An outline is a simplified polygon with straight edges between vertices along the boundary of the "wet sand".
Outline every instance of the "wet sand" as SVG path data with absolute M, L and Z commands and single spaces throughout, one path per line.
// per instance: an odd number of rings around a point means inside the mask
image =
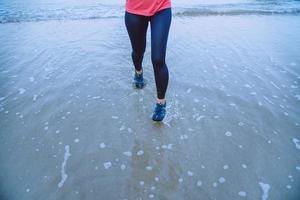
M 296 200 L 300 198 L 300 127 L 300 93 L 299 88 L 300 70 L 300 16 L 246 16 L 175 17 L 172 22 L 167 51 L 167 63 L 170 75 L 169 86 L 167 93 L 167 115 L 163 123 L 157 123 L 150 120 L 155 98 L 155 85 L 150 57 L 150 32 L 148 32 L 147 50 L 144 59 L 144 75 L 148 83 L 142 91 L 132 88 L 133 67 L 130 58 L 130 43 L 122 18 L 72 21 L 53 21 L 0 24 L 0 142 L 0 199 L 73 199 L 179 199 L 249 199 Z

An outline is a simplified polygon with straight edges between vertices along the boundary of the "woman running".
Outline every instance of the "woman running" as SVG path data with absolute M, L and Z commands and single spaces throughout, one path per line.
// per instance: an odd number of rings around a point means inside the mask
M 169 77 L 168 69 L 165 61 L 168 36 L 172 17 L 171 8 L 171 0 L 126 0 L 125 23 L 131 43 L 132 51 L 131 56 L 135 69 L 134 78 L 133 78 L 136 88 L 142 89 L 144 86 L 143 72 L 142 63 L 144 54 L 146 47 L 146 35 L 148 26 L 148 22 L 150 22 L 151 28 L 151 58 L 153 66 L 156 86 L 157 96 L 156 102 L 152 118 L 155 121 L 162 121 L 166 113 L 166 103 L 165 94 L 167 89 Z

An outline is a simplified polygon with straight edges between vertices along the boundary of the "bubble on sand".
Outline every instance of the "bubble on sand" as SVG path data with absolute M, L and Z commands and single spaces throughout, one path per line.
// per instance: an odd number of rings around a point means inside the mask
M 199 121 L 205 117 L 204 115 L 201 115 L 197 117 L 196 120 L 197 121 Z
M 122 153 L 125 154 L 123 155 L 130 157 L 132 156 L 132 152 L 128 151 Z
M 193 172 L 189 171 L 187 172 L 188 176 L 193 176 L 195 174 Z
M 146 170 L 151 171 L 152 170 L 152 166 L 146 166 Z
M 172 149 L 173 144 L 165 144 L 160 147 L 163 149 L 170 149 L 168 150 Z
M 190 87 L 186 92 L 186 93 L 190 93 L 192 90 Z
M 242 164 L 242 166 L 245 170 L 247 167 L 247 165 L 246 164 Z
M 109 169 L 112 165 L 112 163 L 110 162 L 106 162 L 104 163 L 103 164 L 105 169 Z
M 202 183 L 199 179 L 196 184 L 198 187 L 202 186 Z
M 144 185 L 144 181 L 140 181 L 139 183 L 142 187 Z
M 19 93 L 19 94 L 23 94 L 26 90 L 27 89 L 21 88 L 18 89 Z
M 300 147 L 299 140 L 295 138 L 292 139 L 292 140 L 294 143 L 297 149 L 300 149 Z
M 229 166 L 228 165 L 224 165 L 223 168 L 225 170 L 229 168 Z
M 225 134 L 225 135 L 229 137 L 233 135 L 232 134 L 230 131 L 226 131 Z
M 219 183 L 223 183 L 227 180 L 223 177 L 221 177 L 218 179 Z
M 30 192 L 30 189 L 28 188 L 27 187 L 26 192 Z
M 125 130 L 126 127 L 123 125 L 122 125 L 119 130 L 121 130 L 119 131 Z
M 75 140 L 74 138 L 74 142 L 77 143 L 80 141 L 77 137 Z
M 178 181 L 180 183 L 184 182 L 183 181 L 183 178 L 179 178 Z
M 271 187 L 270 185 L 265 183 L 259 182 L 259 184 L 263 192 L 262 196 L 262 200 L 267 200 L 268 198 L 268 193 Z
M 184 135 L 181 135 L 180 138 L 181 140 L 188 139 L 188 137 L 185 133 Z
M 237 194 L 242 197 L 246 197 L 246 192 L 242 191 L 241 191 Z
M 300 171 L 300 166 L 296 166 L 296 170 Z
M 116 116 L 111 116 L 112 119 L 118 119 L 120 117 Z
M 106 147 L 105 143 L 101 142 L 103 143 L 100 143 L 99 147 L 100 145 L 100 149 L 101 147 L 102 149 Z
M 286 185 L 287 190 L 288 189 L 291 189 L 293 187 L 290 185 Z
M 29 77 L 30 82 L 34 82 L 35 78 L 33 77 Z
M 122 164 L 120 168 L 121 170 L 125 170 L 126 169 L 126 165 L 124 164 Z
M 137 152 L 137 155 L 140 156 L 144 154 L 144 152 L 145 151 L 141 150 Z
M 38 95 L 34 94 L 36 95 L 33 95 L 33 101 L 36 101 Z
M 154 195 L 153 194 L 149 194 L 149 198 L 154 198 Z
M 213 187 L 217 187 L 218 184 L 215 182 L 213 183 Z

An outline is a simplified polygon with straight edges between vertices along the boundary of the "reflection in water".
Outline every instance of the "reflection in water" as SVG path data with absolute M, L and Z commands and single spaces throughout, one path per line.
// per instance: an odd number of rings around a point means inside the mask
M 136 137 L 134 143 L 132 150 L 133 154 L 130 166 L 131 171 L 127 181 L 128 182 L 123 191 L 124 195 L 130 199 L 142 199 L 156 197 L 156 199 L 169 199 L 180 189 L 178 180 L 182 172 L 181 166 L 179 160 L 175 160 L 170 150 L 172 149 L 172 145 L 168 144 L 169 141 L 167 128 L 161 123 L 153 123 L 153 127 L 144 138 Z

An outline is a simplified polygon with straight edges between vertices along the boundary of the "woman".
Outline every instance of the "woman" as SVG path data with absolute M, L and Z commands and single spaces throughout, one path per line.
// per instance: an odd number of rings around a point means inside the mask
M 144 85 L 142 62 L 146 46 L 146 35 L 148 26 L 148 22 L 150 22 L 151 28 L 151 58 L 153 66 L 156 86 L 157 96 L 156 102 L 152 118 L 155 121 L 162 121 L 166 113 L 166 105 L 165 94 L 167 89 L 169 76 L 168 69 L 165 61 L 167 42 L 171 21 L 172 14 L 171 11 L 171 0 L 126 0 L 125 23 L 131 43 L 132 51 L 131 55 L 135 69 L 134 78 L 134 83 L 137 88 L 142 89 Z

